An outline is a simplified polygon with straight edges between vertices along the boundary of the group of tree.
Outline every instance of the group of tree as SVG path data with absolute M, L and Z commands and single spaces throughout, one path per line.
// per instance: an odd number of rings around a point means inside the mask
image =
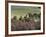
M 31 30 L 40 29 L 40 21 L 36 22 L 34 20 L 34 16 L 36 20 L 37 18 L 40 19 L 40 14 L 41 16 L 40 12 L 39 14 L 34 13 L 34 14 L 29 13 L 24 16 L 24 19 L 21 15 L 18 21 L 17 18 L 17 16 L 14 16 L 11 22 L 13 22 L 10 24 L 12 24 L 11 28 L 13 29 L 11 29 L 12 31 L 17 30 Z M 28 16 L 28 17 L 27 18 L 27 16 Z

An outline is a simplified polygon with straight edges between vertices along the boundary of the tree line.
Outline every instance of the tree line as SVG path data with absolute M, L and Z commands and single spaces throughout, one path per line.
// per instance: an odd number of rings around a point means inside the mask
M 40 29 L 40 20 L 36 22 L 33 20 L 38 19 L 36 18 L 40 19 L 40 15 L 42 14 L 38 13 L 40 14 L 33 13 L 35 14 L 27 13 L 24 17 L 23 19 L 21 15 L 18 21 L 17 18 L 17 16 L 14 16 L 11 20 L 11 25 L 12 23 L 11 28 L 12 31 L 17 30 L 17 31 L 22 30 L 31 30 Z M 28 16 L 28 17 L 27 18 L 27 16 Z M 35 18 L 36 19 L 34 19 L 34 18 Z

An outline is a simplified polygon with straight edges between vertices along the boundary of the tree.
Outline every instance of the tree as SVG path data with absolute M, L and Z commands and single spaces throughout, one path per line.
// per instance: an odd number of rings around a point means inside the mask
M 32 14 L 30 13 L 28 13 L 29 17 L 32 17 Z
M 14 16 L 13 19 L 16 20 L 17 20 L 17 16 Z
M 20 16 L 19 20 L 22 20 L 22 16 Z
M 26 22 L 28 18 L 27 19 L 27 15 L 26 16 L 25 14 L 24 19 Z

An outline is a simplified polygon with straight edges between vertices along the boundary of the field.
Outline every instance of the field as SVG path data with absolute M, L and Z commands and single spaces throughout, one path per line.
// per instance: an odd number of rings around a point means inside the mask
M 40 19 L 41 15 L 41 8 L 39 7 L 27 6 L 11 6 L 11 31 L 15 31 L 28 30 L 40 30 L 41 29 L 40 27 L 40 23 L 41 17 Z

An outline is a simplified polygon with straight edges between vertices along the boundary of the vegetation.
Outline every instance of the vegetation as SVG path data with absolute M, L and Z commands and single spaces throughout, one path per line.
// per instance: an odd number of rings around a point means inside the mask
M 27 30 L 40 30 L 40 22 L 41 16 L 40 18 L 41 12 L 41 8 L 39 7 L 27 6 L 11 6 L 11 29 L 12 31 L 16 31 Z
M 18 21 L 17 18 L 17 16 L 15 16 L 13 17 L 11 23 L 12 21 L 11 25 L 12 24 L 11 30 L 13 31 L 26 30 L 39 30 L 40 28 L 40 14 L 33 13 L 35 14 L 28 13 L 28 15 L 26 14 L 23 19 L 21 15 Z M 37 19 L 37 21 L 34 20 Z M 28 17 L 27 18 L 27 16 L 28 16 Z

